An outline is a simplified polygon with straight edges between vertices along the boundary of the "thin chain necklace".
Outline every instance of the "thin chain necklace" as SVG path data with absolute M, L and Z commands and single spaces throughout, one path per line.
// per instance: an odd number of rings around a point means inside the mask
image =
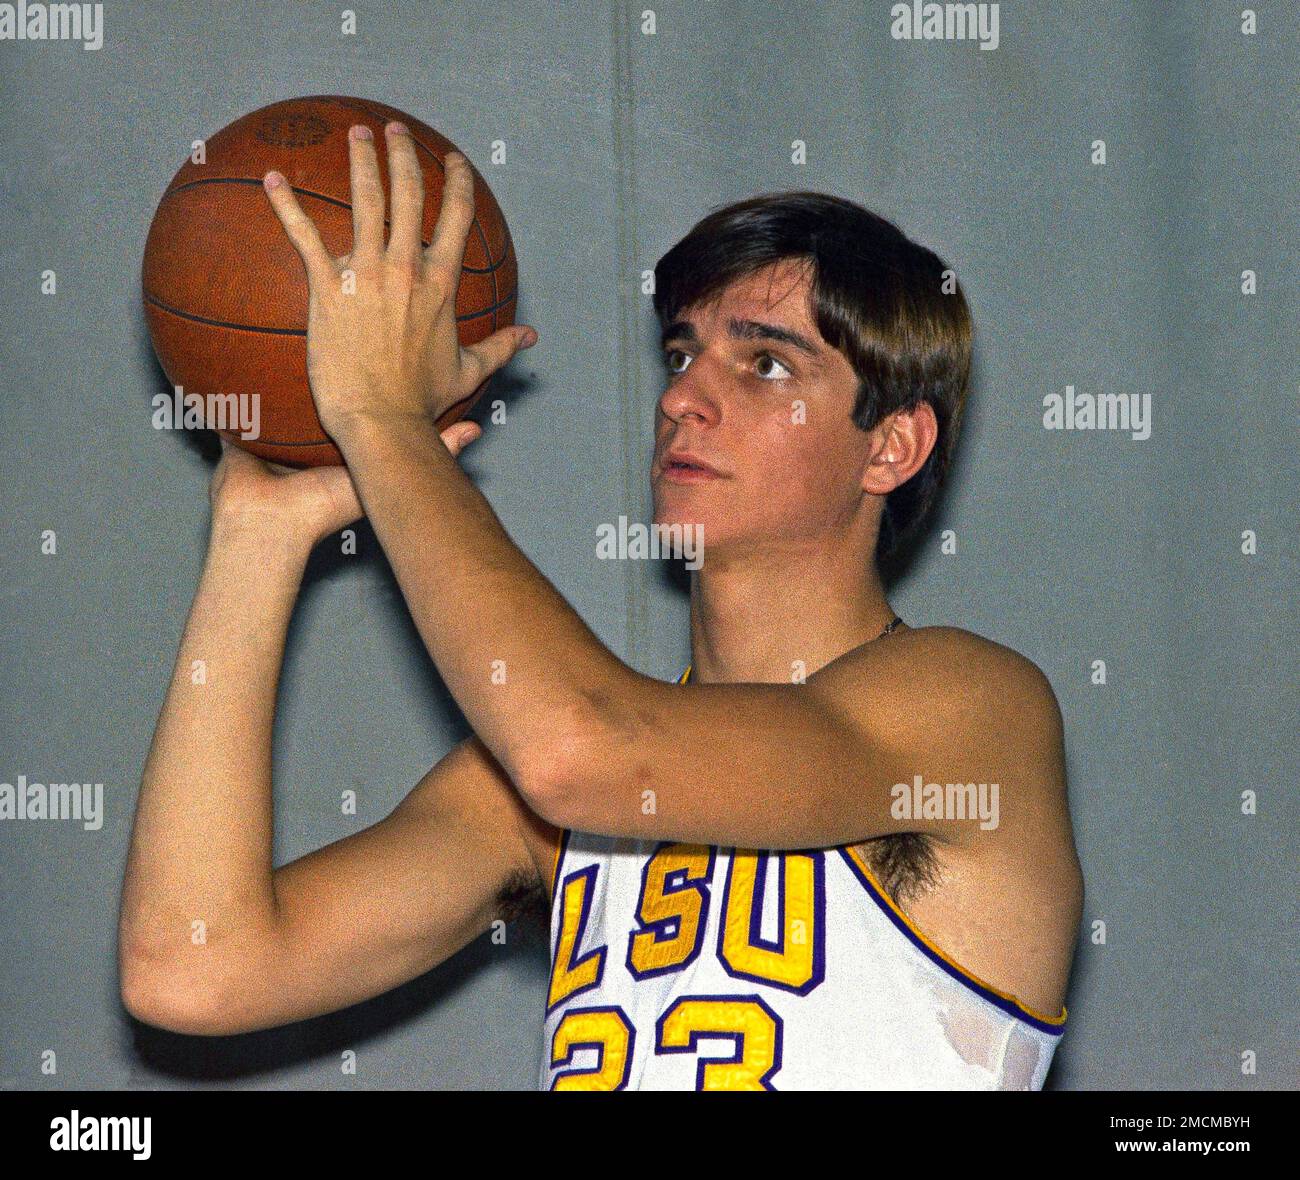
M 899 626 L 903 625 L 903 620 L 896 614 L 875 639 L 881 638 L 894 632 Z M 693 665 L 689 664 L 677 683 L 684 684 L 688 682 Z

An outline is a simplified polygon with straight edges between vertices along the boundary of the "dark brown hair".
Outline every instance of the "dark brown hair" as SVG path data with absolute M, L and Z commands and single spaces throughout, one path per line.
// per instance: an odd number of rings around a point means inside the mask
M 893 558 L 906 541 L 914 540 L 933 505 L 951 462 L 968 387 L 972 352 L 972 321 L 965 297 L 946 265 L 933 251 L 907 238 L 895 224 L 846 199 L 809 191 L 763 194 L 711 212 L 659 260 L 655 268 L 654 308 L 662 328 L 675 321 L 683 309 L 710 302 L 734 281 L 782 259 L 804 259 L 810 266 L 812 310 L 821 337 L 845 355 L 860 380 L 851 414 L 859 428 L 868 431 L 890 413 L 926 402 L 932 406 L 939 426 L 935 446 L 919 471 L 887 496 L 876 551 L 879 562 Z

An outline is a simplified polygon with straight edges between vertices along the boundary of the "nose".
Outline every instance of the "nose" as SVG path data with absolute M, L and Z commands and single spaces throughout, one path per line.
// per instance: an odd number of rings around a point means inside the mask
M 659 400 L 658 408 L 665 417 L 674 422 L 693 419 L 701 423 L 716 423 L 720 416 L 720 407 L 717 397 L 709 391 L 707 384 L 697 372 L 701 367 L 701 358 L 696 358 L 681 375 L 672 380 Z

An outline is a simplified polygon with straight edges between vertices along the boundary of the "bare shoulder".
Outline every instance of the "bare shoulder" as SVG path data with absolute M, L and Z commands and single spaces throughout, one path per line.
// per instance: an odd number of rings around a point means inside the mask
M 851 653 L 883 658 L 890 649 L 906 652 L 907 659 L 916 663 L 918 668 L 950 678 L 956 677 L 990 681 L 1036 693 L 1051 690 L 1046 676 L 1034 662 L 1013 649 L 969 630 L 952 626 L 931 626 L 916 628 L 906 628 L 872 643 L 862 645 Z
M 895 710 L 927 706 L 926 712 L 950 709 L 977 723 L 1014 715 L 1022 725 L 1038 725 L 1057 732 L 1061 727 L 1061 711 L 1048 677 L 1033 661 L 1011 648 L 967 630 L 948 626 L 904 629 L 853 649 L 824 667 L 808 682 L 821 681 L 829 690 L 845 698 Z
M 806 681 L 824 706 L 858 731 L 881 775 L 873 789 L 891 791 L 918 781 L 930 791 L 996 790 L 1001 808 L 999 822 L 990 829 L 971 822 L 966 810 L 929 816 L 930 823 L 899 830 L 917 830 L 946 843 L 950 850 L 975 850 L 992 867 L 994 858 L 1060 859 L 1062 864 L 1074 857 L 1061 711 L 1045 672 L 1019 652 L 955 625 L 900 630 L 845 653 Z
M 904 839 L 925 849 L 916 861 L 927 871 L 900 878 L 899 895 L 912 919 L 970 971 L 1044 1012 L 1057 1013 L 1063 1001 L 1084 899 L 1084 880 L 1074 840 L 1067 793 L 1062 714 L 1048 677 L 1034 662 L 1009 647 L 955 626 L 902 629 L 847 653 L 809 679 L 809 684 L 828 673 L 834 697 L 852 702 L 849 711 L 889 767 L 886 783 L 920 783 L 926 798 L 939 800 L 946 823 L 906 830 Z M 903 863 L 897 836 L 870 842 L 863 852 L 888 866 Z M 947 810 L 973 791 L 977 806 Z
M 904 630 L 887 638 L 902 640 L 899 646 L 933 686 L 945 685 L 973 699 L 988 702 L 1000 701 L 1003 709 L 1027 710 L 1034 719 L 1060 724 L 1059 704 L 1048 678 L 1038 665 L 1014 649 L 962 628 L 945 626 Z

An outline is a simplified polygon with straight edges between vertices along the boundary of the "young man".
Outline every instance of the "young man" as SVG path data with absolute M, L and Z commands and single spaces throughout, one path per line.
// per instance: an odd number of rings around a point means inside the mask
M 692 664 L 677 685 L 642 676 L 612 656 L 512 542 L 454 459 L 479 428 L 461 423 L 438 436 L 431 423 L 537 336 L 512 327 L 467 350 L 455 340 L 454 292 L 473 212 L 471 168 L 452 154 L 433 244 L 421 245 L 422 186 L 415 148 L 403 128 L 385 130 L 393 208 L 388 243 L 374 141 L 353 129 L 354 252 L 332 259 L 278 173 L 267 176 L 269 197 L 305 263 L 312 288 L 308 362 L 318 411 L 348 467 L 282 474 L 230 447 L 214 475 L 212 544 L 143 779 L 123 896 L 120 952 L 124 1003 L 140 1019 L 185 1032 L 227 1034 L 293 1021 L 360 1001 L 428 970 L 536 894 L 551 893 L 552 954 L 541 1084 L 556 1089 L 1040 1088 L 1059 1037 L 1083 893 L 1065 793 L 1061 716 L 1046 677 L 1016 652 L 954 627 L 908 628 L 888 605 L 876 563 L 916 533 L 934 499 L 956 440 L 970 367 L 970 313 L 940 259 L 864 209 L 812 193 L 757 198 L 710 215 L 658 264 L 656 301 L 668 369 L 651 472 L 657 523 L 702 527 L 706 559 L 691 581 Z M 364 510 L 376 528 L 429 652 L 473 730 L 382 823 L 277 869 L 271 865 L 271 723 L 285 633 L 307 553 Z M 193 661 L 206 661 L 206 684 L 191 684 Z M 342 270 L 355 273 L 355 294 L 342 295 Z

